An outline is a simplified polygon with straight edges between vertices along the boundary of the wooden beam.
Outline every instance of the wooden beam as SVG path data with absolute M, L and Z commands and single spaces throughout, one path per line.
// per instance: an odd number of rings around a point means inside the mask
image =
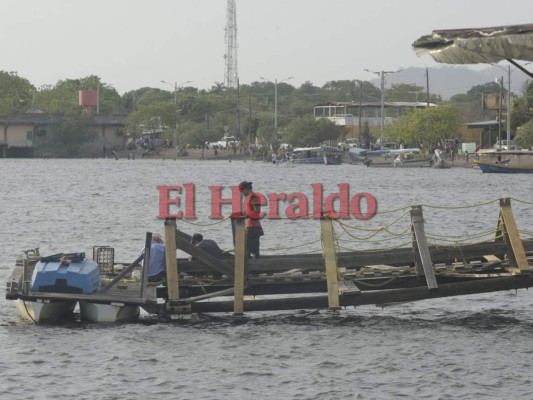
M 152 232 L 146 232 L 145 243 L 143 263 L 143 268 L 141 282 L 140 297 L 145 299 L 146 295 L 146 291 L 148 280 L 148 270 L 151 248 L 152 236 Z
M 361 290 L 357 287 L 353 281 L 349 280 L 345 280 L 343 281 L 339 281 L 338 286 L 339 284 L 339 294 L 344 295 L 348 295 L 361 294 Z
M 217 258 L 194 245 L 190 241 L 190 239 L 187 240 L 183 234 L 177 230 L 176 235 L 176 247 L 181 250 L 189 254 L 200 261 L 205 264 L 211 269 L 229 277 L 233 277 L 233 266 L 229 261 L 220 259 Z M 189 238 L 191 237 L 187 235 Z
M 413 237 L 414 236 L 413 246 L 415 253 L 420 259 L 427 284 L 429 290 L 434 290 L 438 288 L 432 261 L 425 233 L 423 215 L 421 206 L 413 206 L 410 211 L 411 217 Z
M 299 269 L 303 272 L 310 271 L 324 271 L 323 254 L 295 254 L 278 256 L 262 255 L 260 259 L 248 259 L 247 264 L 247 273 L 254 274 L 283 272 L 293 269 Z M 395 266 L 414 265 L 413 248 L 402 248 L 387 250 L 337 253 L 337 263 L 339 268 L 355 269 L 364 266 L 376 264 L 383 264 Z M 469 244 L 460 247 L 452 246 L 429 246 L 433 263 L 452 263 L 455 259 L 480 260 L 485 255 L 491 254 L 502 257 L 508 252 L 504 241 L 496 243 L 492 242 Z M 182 258 L 178 260 L 181 272 L 189 273 L 200 273 L 207 272 L 213 270 L 199 260 L 188 260 Z M 529 252 L 533 251 L 533 240 L 523 240 L 524 249 Z M 227 262 L 232 262 L 232 257 L 228 257 Z
M 234 283 L 234 306 L 233 311 L 234 315 L 243 315 L 244 284 L 244 277 L 247 254 L 246 247 L 246 243 L 245 218 L 232 218 L 234 228 L 235 236 Z
M 513 272 L 525 273 L 529 273 L 529 265 L 514 217 L 512 211 L 510 198 L 500 199 L 500 214 L 501 228 L 505 243 L 508 245 L 509 250 L 508 254 L 510 267 L 518 267 L 518 269 Z
M 328 308 L 331 310 L 338 310 L 340 307 L 339 299 L 338 272 L 336 256 L 334 231 L 331 218 L 324 216 L 321 219 L 321 236 L 324 259 L 326 274 L 328 294 Z
M 165 237 L 165 249 L 166 271 L 168 294 L 168 304 L 169 304 L 179 299 L 179 289 L 178 268 L 176 254 L 176 219 L 167 218 L 164 223 Z
M 510 277 L 483 279 L 476 281 L 472 281 L 440 285 L 438 290 L 430 291 L 425 287 L 364 292 L 355 296 L 344 296 L 340 297 L 341 306 L 353 306 L 407 302 L 435 298 L 510 290 L 533 287 L 533 274 L 531 275 L 518 275 Z M 249 312 L 258 311 L 290 310 L 301 309 L 324 309 L 328 307 L 328 299 L 327 295 L 316 296 L 285 298 L 259 299 L 244 302 L 244 310 Z M 191 304 L 191 312 L 230 312 L 233 306 L 233 301 L 221 301 L 219 302 L 199 302 Z

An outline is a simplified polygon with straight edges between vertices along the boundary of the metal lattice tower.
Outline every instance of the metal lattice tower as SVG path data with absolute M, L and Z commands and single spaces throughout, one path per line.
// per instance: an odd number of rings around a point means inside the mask
M 224 55 L 225 63 L 224 85 L 229 88 L 236 88 L 238 83 L 237 54 L 238 45 L 237 44 L 237 32 L 236 9 L 236 5 L 235 0 L 227 0 L 227 18 L 225 32 L 225 47 L 226 51 Z

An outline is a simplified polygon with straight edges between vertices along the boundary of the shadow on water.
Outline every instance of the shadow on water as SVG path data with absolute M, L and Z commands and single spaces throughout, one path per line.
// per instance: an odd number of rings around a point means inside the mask
M 276 315 L 254 314 L 242 316 L 225 315 L 197 314 L 185 319 L 173 319 L 154 316 L 144 317 L 132 323 L 148 325 L 161 324 L 172 324 L 176 326 L 194 327 L 200 329 L 209 329 L 236 326 L 283 326 L 334 327 L 355 326 L 363 328 L 398 329 L 405 331 L 413 331 L 429 329 L 440 329 L 444 327 L 458 328 L 471 331 L 490 331 L 522 329 L 530 330 L 533 326 L 533 322 L 507 310 L 491 309 L 486 311 L 476 312 L 449 312 L 438 316 L 426 314 L 422 317 L 413 312 L 413 315 L 358 315 L 320 310 L 310 312 L 306 311 Z

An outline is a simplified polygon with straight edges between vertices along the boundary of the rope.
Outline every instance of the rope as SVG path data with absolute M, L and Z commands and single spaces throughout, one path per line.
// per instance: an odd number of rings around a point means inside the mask
M 352 281 L 358 285 L 360 285 L 370 287 L 382 287 L 387 285 L 398 279 L 398 276 L 394 276 L 383 282 L 378 284 L 372 284 L 367 282 L 361 281 L 356 278 L 346 277 L 345 275 L 341 275 L 345 281 L 347 279 Z
M 204 223 L 199 223 L 191 222 L 191 221 L 187 219 L 183 219 L 179 221 L 184 222 L 190 225 L 192 225 L 202 227 L 213 226 L 222 223 L 231 218 L 230 216 L 227 217 L 221 220 L 215 222 L 203 224 Z
M 436 205 L 424 204 L 420 204 L 421 207 L 440 209 L 460 209 L 473 208 L 488 205 L 497 202 L 501 199 L 494 199 L 485 202 L 477 203 L 469 205 L 455 206 L 446 206 Z
M 379 233 L 384 231 L 390 234 L 390 235 L 399 237 L 405 235 L 408 230 L 410 230 L 410 225 L 403 231 L 399 233 L 395 233 L 388 228 L 395 224 L 407 215 L 410 211 L 407 211 L 399 217 L 387 225 L 378 227 L 372 234 L 366 237 L 359 237 L 354 235 L 347 231 L 346 227 L 347 228 L 357 229 L 350 226 L 351 225 L 346 224 L 339 220 L 335 220 L 347 235 L 356 240 L 361 241 L 366 241 L 377 235 Z
M 509 198 L 512 199 L 512 200 L 520 203 L 529 205 L 533 205 L 533 202 L 530 202 L 523 200 L 512 197 Z

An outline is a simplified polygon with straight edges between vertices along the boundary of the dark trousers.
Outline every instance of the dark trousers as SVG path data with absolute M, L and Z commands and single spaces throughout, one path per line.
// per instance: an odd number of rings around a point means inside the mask
M 247 257 L 250 258 L 253 256 L 254 260 L 260 258 L 260 236 L 262 236 L 262 230 L 260 226 L 259 229 L 254 229 L 257 227 L 250 227 L 246 229 L 246 235 Z

